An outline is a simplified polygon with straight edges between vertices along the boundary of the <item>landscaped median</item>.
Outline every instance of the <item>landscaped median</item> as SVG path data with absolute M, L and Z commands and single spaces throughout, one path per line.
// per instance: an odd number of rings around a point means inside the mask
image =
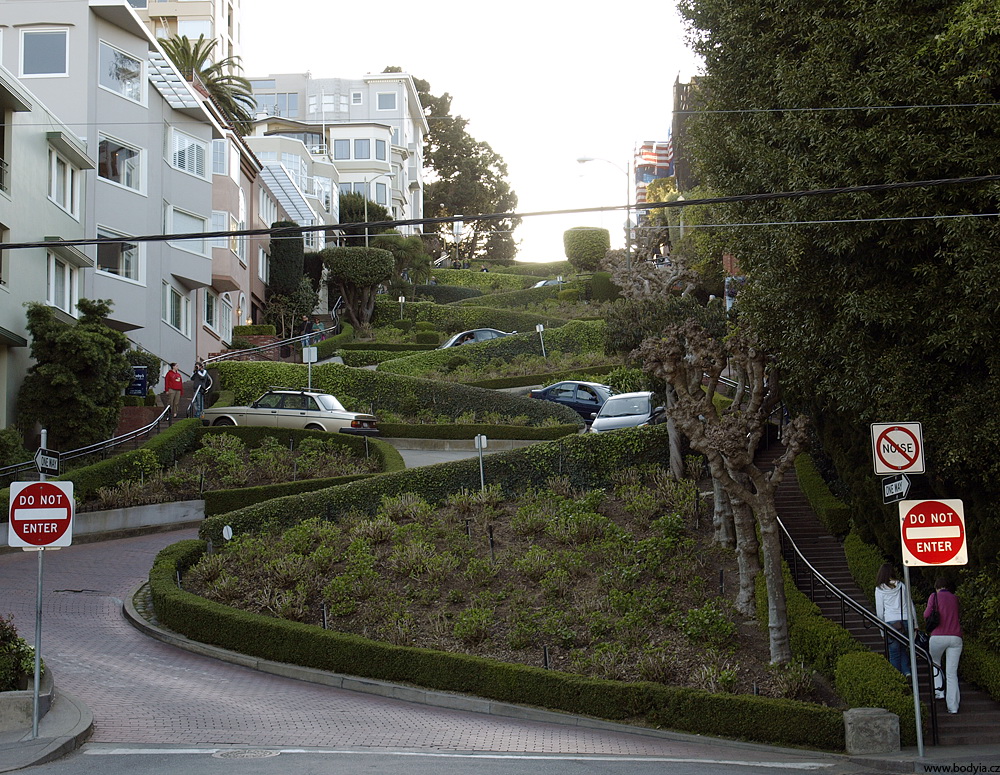
M 743 695 L 719 694 L 646 682 L 630 683 L 584 677 L 556 671 L 433 650 L 393 645 L 290 621 L 247 613 L 206 600 L 179 587 L 177 581 L 206 551 L 203 541 L 184 541 L 161 551 L 149 576 L 156 616 L 161 624 L 194 640 L 255 657 L 360 677 L 407 684 L 616 721 L 778 745 L 790 745 L 837 751 L 844 748 L 843 714 L 836 709 L 803 702 Z

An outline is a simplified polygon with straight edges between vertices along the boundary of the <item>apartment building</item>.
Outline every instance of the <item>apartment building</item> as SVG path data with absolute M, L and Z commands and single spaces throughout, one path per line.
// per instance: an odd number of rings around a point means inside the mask
M 254 133 L 254 149 L 258 148 L 256 139 L 280 135 L 300 139 L 314 158 L 331 162 L 339 172 L 337 186 L 340 193 L 357 192 L 386 207 L 395 219 L 406 220 L 423 218 L 423 148 L 427 124 L 412 77 L 401 73 L 370 74 L 358 79 L 314 78 L 306 74 L 273 74 L 266 77 L 249 79 L 258 105 L 258 119 Z M 420 232 L 419 226 L 409 226 L 399 229 L 404 233 Z
M 87 156 L 96 162 L 96 173 L 84 178 L 84 199 L 93 205 L 80 217 L 85 235 L 119 239 L 83 249 L 95 268 L 81 271 L 65 305 L 67 314 L 74 315 L 75 296 L 111 299 L 114 306 L 107 322 L 165 361 L 194 364 L 197 291 L 213 284 L 212 248 L 199 234 L 211 228 L 213 207 L 212 140 L 224 138 L 224 129 L 167 59 L 132 7 L 118 0 L 4 0 L 2 63 L 45 104 L 58 106 L 59 117 L 83 140 Z M 184 239 L 145 241 L 132 238 L 168 234 L 193 235 Z
M 0 67 L 0 233 L 0 243 L 21 243 L 82 239 L 88 209 L 87 178 L 93 177 L 95 164 L 82 141 L 5 67 Z M 53 244 L 49 247 L 0 250 L 0 429 L 14 424 L 17 392 L 31 362 L 24 304 L 32 301 L 47 302 L 63 320 L 71 321 L 82 275 L 94 266 L 94 261 L 78 248 Z
M 157 39 L 164 39 L 176 36 L 185 36 L 194 41 L 202 35 L 208 40 L 217 40 L 215 55 L 217 60 L 240 56 L 240 36 L 239 21 L 241 17 L 240 0 L 127 0 Z

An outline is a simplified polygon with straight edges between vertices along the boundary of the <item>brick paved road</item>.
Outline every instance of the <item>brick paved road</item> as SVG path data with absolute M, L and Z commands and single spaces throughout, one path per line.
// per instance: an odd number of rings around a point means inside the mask
M 193 529 L 90 544 L 45 553 L 42 654 L 55 675 L 56 685 L 82 699 L 95 714 L 94 743 L 152 743 L 185 745 L 326 746 L 463 751 L 526 752 L 711 757 L 721 753 L 713 746 L 438 709 L 339 690 L 269 675 L 189 653 L 144 636 L 127 623 L 121 613 L 121 600 L 146 578 L 156 551 L 176 541 L 195 536 Z M 0 555 L 0 613 L 13 613 L 19 630 L 29 642 L 33 639 L 37 562 L 35 553 L 15 552 Z M 774 760 L 775 753 L 748 749 L 739 751 L 742 760 Z

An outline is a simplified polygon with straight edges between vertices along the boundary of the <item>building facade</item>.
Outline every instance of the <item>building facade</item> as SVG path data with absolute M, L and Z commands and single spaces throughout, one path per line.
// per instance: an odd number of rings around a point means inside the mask
M 240 56 L 240 21 L 241 15 L 240 0 L 127 0 L 157 39 L 185 36 L 194 41 L 203 35 L 206 40 L 217 40 L 214 60 Z

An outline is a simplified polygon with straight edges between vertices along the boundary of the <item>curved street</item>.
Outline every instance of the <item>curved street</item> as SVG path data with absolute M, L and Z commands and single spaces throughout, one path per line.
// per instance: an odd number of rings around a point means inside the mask
M 85 748 L 101 744 L 286 747 L 338 747 L 355 749 L 507 752 L 654 757 L 796 764 L 823 761 L 823 769 L 834 762 L 821 755 L 705 740 L 679 735 L 666 738 L 618 731 L 528 721 L 431 707 L 336 689 L 266 674 L 188 652 L 145 636 L 131 626 L 122 615 L 122 600 L 145 580 L 156 552 L 173 542 L 196 536 L 192 529 L 73 546 L 45 553 L 42 652 L 59 688 L 76 696 L 94 712 L 94 734 Z M 13 613 L 20 634 L 33 640 L 37 560 L 33 552 L 10 552 L 0 555 L 0 586 L 5 590 L 4 613 Z

